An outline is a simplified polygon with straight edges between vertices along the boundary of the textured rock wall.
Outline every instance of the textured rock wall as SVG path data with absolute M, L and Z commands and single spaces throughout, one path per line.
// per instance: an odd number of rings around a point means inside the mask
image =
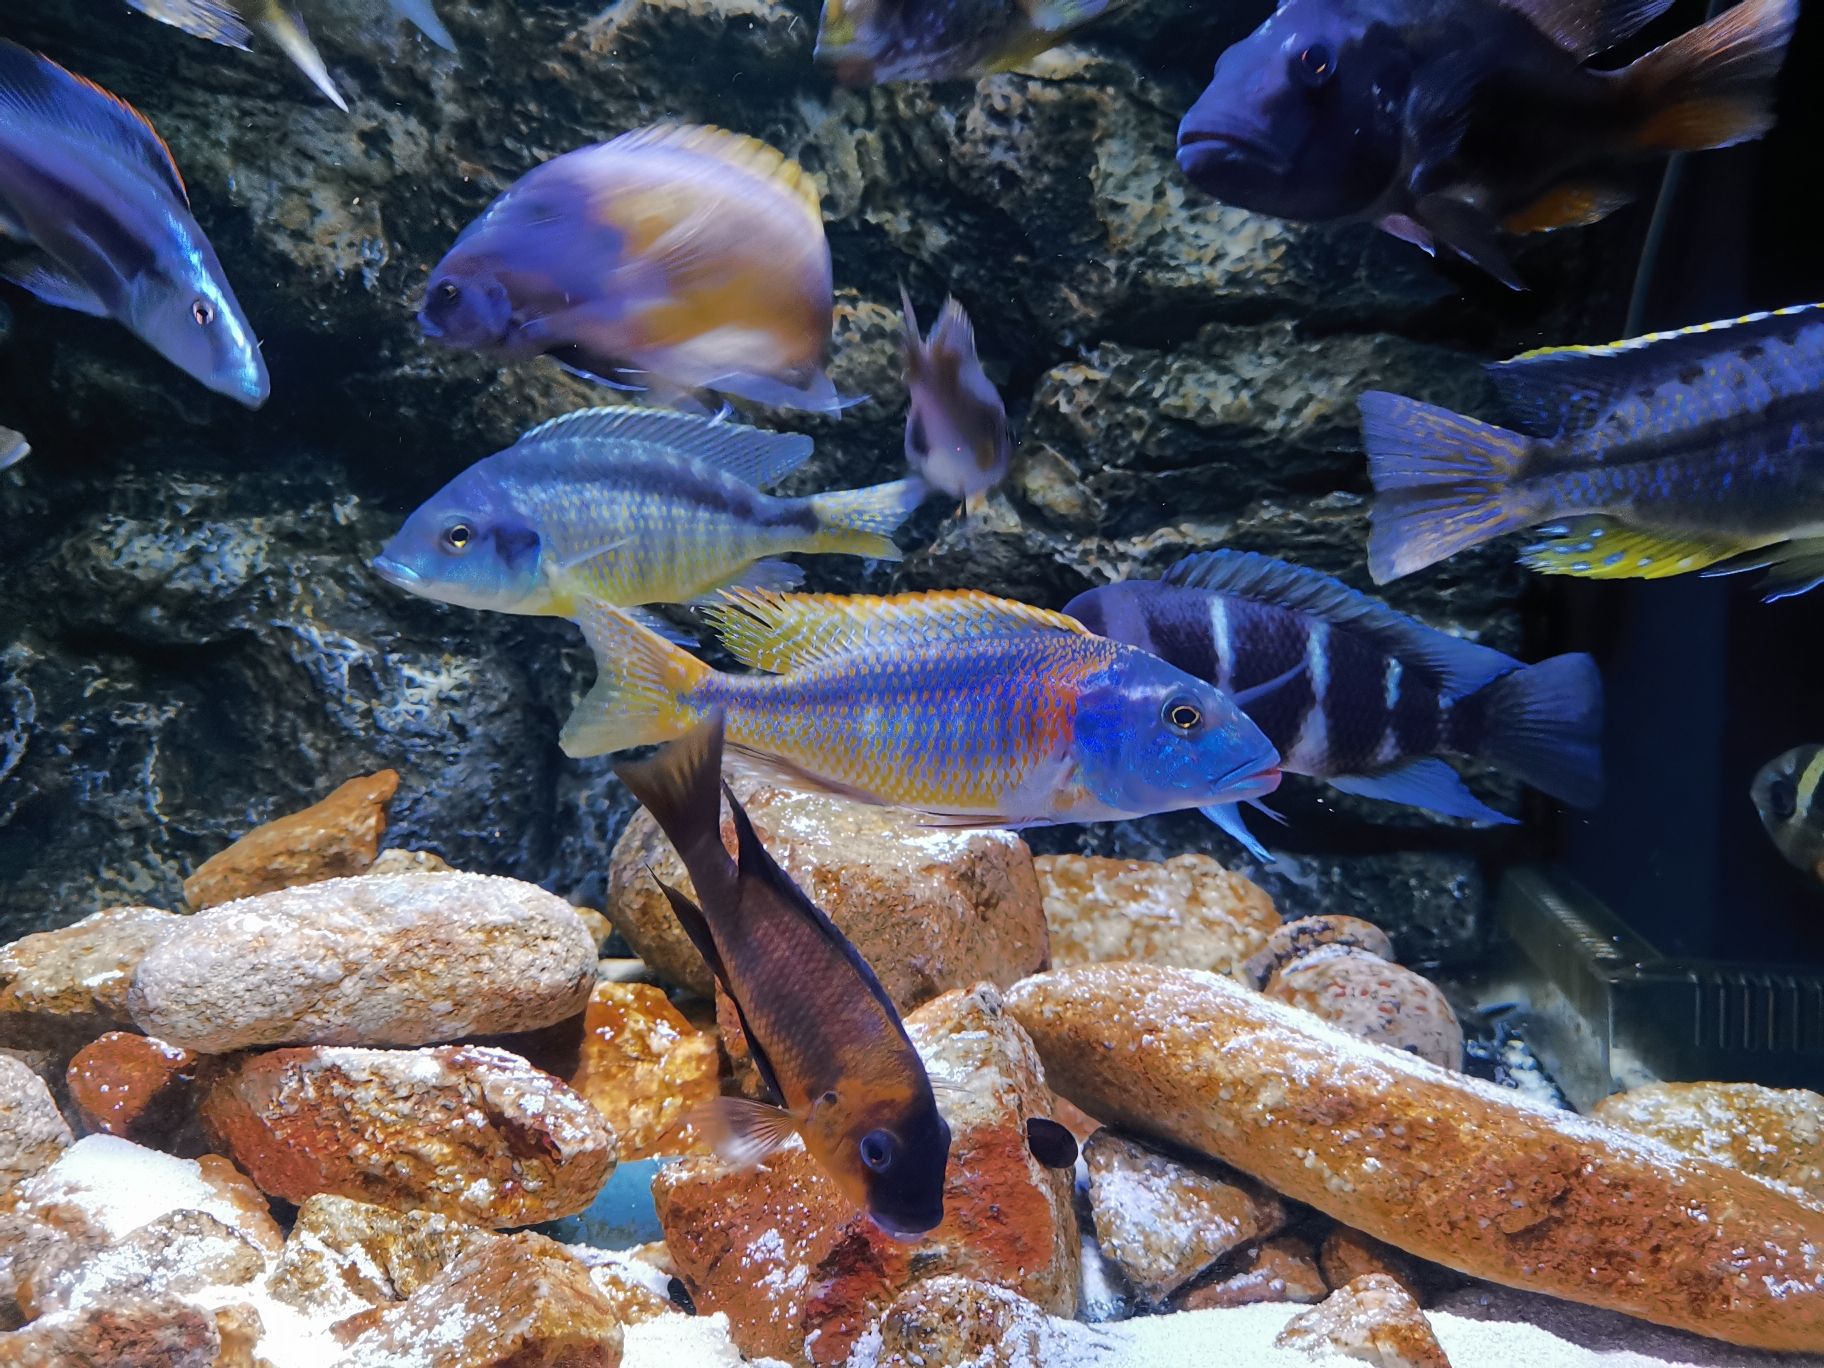
M 539 159 L 662 117 L 712 121 L 771 139 L 821 175 L 839 293 L 834 375 L 843 390 L 882 398 L 814 429 L 820 445 L 798 488 L 864 483 L 899 469 L 901 416 L 893 310 L 902 278 L 928 310 L 946 286 L 967 303 L 1023 439 L 1003 504 L 975 528 L 926 511 L 901 540 L 915 550 L 898 570 L 830 559 L 812 567 L 813 585 L 877 590 L 977 584 L 1053 606 L 1100 579 L 1159 570 L 1184 551 L 1224 543 L 1287 555 L 1364 584 L 1365 482 L 1353 431 L 1353 395 L 1371 384 L 1474 403 L 1477 358 L 1610 327 L 1631 223 L 1546 242 L 1523 258 L 1535 292 L 1512 297 L 1360 229 L 1302 230 L 1207 204 L 1180 180 L 1171 159 L 1173 129 L 1222 45 L 1258 23 L 1267 5 L 1141 3 L 1025 72 L 968 84 L 842 92 L 810 60 L 816 14 L 809 0 L 438 0 L 462 51 L 452 59 L 360 0 L 322 0 L 306 9 L 353 114 L 340 115 L 269 48 L 245 55 L 197 43 L 106 0 L 47 0 L 0 11 L 0 32 L 43 49 L 141 105 L 167 136 L 267 354 L 273 400 L 251 415 L 189 383 L 115 326 L 42 307 L 10 290 L 12 337 L 0 346 L 0 420 L 28 432 L 38 451 L 0 481 L 0 937 L 65 922 L 113 900 L 174 903 L 183 874 L 254 821 L 308 803 L 348 775 L 390 765 L 402 775 L 389 839 L 594 900 L 629 803 L 601 762 L 570 763 L 556 751 L 556 728 L 590 671 L 567 624 L 471 614 L 406 598 L 370 576 L 364 560 L 413 505 L 456 471 L 553 413 L 610 397 L 541 364 L 509 371 L 422 345 L 411 312 L 428 267 L 487 200 Z M 1286 860 L 1264 877 L 1290 913 L 1322 907 L 1412 925 L 1408 957 L 1461 955 L 1473 937 L 1488 865 L 1527 838 L 1448 830 L 1397 809 L 1334 801 L 1302 783 L 1284 791 Z M 1397 587 L 1394 602 L 1511 649 L 1521 645 L 1517 574 L 1487 552 Z M 1235 850 L 1197 818 L 1040 834 L 1045 849 Z

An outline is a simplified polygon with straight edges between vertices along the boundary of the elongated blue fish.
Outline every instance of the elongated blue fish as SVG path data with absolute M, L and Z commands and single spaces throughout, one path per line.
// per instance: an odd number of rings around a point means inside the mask
M 684 414 L 629 408 L 607 408 L 574 413 L 547 423 L 459 475 L 417 510 L 374 562 L 379 574 L 415 594 L 464 606 L 517 613 L 571 616 L 583 600 L 625 606 L 701 600 L 726 587 L 788 589 L 803 577 L 795 567 L 769 557 L 794 552 L 843 553 L 896 561 L 901 555 L 889 536 L 924 497 L 916 480 L 800 498 L 776 498 L 760 490 L 793 472 L 812 452 L 812 439 Z
M 190 212 L 187 193 L 169 150 L 143 115 L 113 95 L 25 48 L 0 39 L 0 275 L 51 304 L 116 320 L 205 386 L 256 409 L 268 398 L 269 379 L 256 342 L 210 243 Z
M 1284 770 L 1320 778 L 1341 790 L 1484 822 L 1512 821 L 1474 797 L 1439 755 L 1469 755 L 1499 766 L 1568 803 L 1590 806 L 1600 794 L 1601 681 L 1588 655 L 1565 655 L 1528 667 L 1498 651 L 1434 630 L 1323 574 L 1253 553 L 1218 551 L 1182 560 L 1159 581 L 1128 582 L 1090 590 L 1064 610 L 1089 628 L 1153 653 L 1232 694 L 1304 670 L 1245 705 L 1251 718 L 1280 750 Z
M 1517 431 L 1390 394 L 1370 392 L 1361 401 L 1364 440 L 1376 493 L 1369 564 L 1377 584 L 1398 578 L 1515 529 L 1562 522 L 1521 557 L 1535 571 L 1592 578 L 1656 578 L 1712 568 L 1720 572 L 1770 568 L 1769 599 L 1804 592 L 1824 581 L 1824 306 L 1809 305 L 1600 346 L 1544 349 L 1490 368 Z

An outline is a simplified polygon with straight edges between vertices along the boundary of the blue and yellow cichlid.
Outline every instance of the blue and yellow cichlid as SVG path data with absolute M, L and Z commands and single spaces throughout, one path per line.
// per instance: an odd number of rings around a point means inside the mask
M 373 564 L 382 577 L 418 595 L 463 606 L 524 614 L 571 616 L 583 600 L 624 606 L 689 602 L 732 587 L 788 589 L 803 577 L 795 567 L 768 557 L 794 552 L 851 554 L 893 561 L 901 556 L 890 535 L 921 500 L 925 490 L 915 480 L 799 498 L 773 497 L 761 489 L 787 476 L 811 455 L 812 439 L 689 415 L 631 408 L 580 411 L 548 422 L 459 475 L 411 515 Z
M 1151 655 L 1097 636 L 1067 617 L 970 590 L 887 597 L 737 593 L 713 616 L 724 646 L 741 662 L 775 674 L 720 674 L 613 608 L 588 606 L 578 618 L 597 660 L 598 680 L 564 728 L 560 743 L 571 756 L 596 755 L 676 738 L 718 709 L 725 713 L 729 749 L 796 786 L 919 811 L 941 824 L 1014 827 L 1115 820 L 1196 807 L 1226 827 L 1239 827 L 1231 805 L 1263 798 L 1279 783 L 1278 756 L 1261 731 L 1222 692 Z
M 1767 832 L 1787 862 L 1824 884 L 1824 746 L 1814 744 L 1797 747 L 1771 760 L 1759 771 L 1752 785 L 1751 798 Z
M 1303 669 L 1243 706 L 1280 752 L 1284 770 L 1322 779 L 1340 790 L 1483 822 L 1512 822 L 1476 798 L 1439 755 L 1465 755 L 1488 762 L 1571 804 L 1588 807 L 1600 797 L 1601 679 L 1588 655 L 1563 655 L 1529 667 L 1503 653 L 1434 629 L 1315 571 L 1252 553 L 1220 551 L 1190 557 L 1169 569 L 1161 581 L 1130 581 L 1087 591 L 1064 610 L 1094 631 L 1147 650 L 1236 696 Z
M 527 172 L 468 226 L 431 274 L 419 318 L 425 336 L 442 344 L 519 361 L 546 354 L 580 374 L 626 388 L 631 383 L 677 394 L 707 390 L 768 405 L 831 413 L 843 407 L 823 368 L 832 322 L 831 261 L 815 182 L 797 164 L 759 140 L 707 126 L 658 125 L 561 155 Z
M 852 944 L 767 853 L 741 804 L 728 794 L 738 848 L 732 860 L 721 835 L 723 731 L 719 713 L 711 716 L 645 763 L 617 765 L 615 772 L 656 819 L 689 872 L 696 899 L 660 883 L 679 921 L 734 1004 L 769 1102 L 725 1096 L 690 1114 L 722 1158 L 738 1164 L 757 1164 L 795 1134 L 844 1195 L 896 1239 L 915 1239 L 941 1224 L 950 1131 L 937 1106 L 928 1076 L 886 991 Z
M 1404 576 L 1509 531 L 1550 523 L 1544 539 L 1526 550 L 1521 561 L 1536 571 L 1600 579 L 1657 578 L 1708 569 L 1718 572 L 1773 568 L 1765 589 L 1770 600 L 1803 592 L 1824 580 L 1824 306 L 1808 305 L 1600 346 L 1549 348 L 1490 368 L 1516 431 L 1397 396 L 1373 392 L 1362 397 L 1363 435 L 1375 494 L 1369 564 L 1377 584 Z
M 959 302 L 948 297 L 928 337 L 922 336 L 911 300 L 902 287 L 902 343 L 909 399 L 905 451 L 910 468 L 928 485 L 963 502 L 967 512 L 978 512 L 1009 470 L 1012 443 L 1004 402 L 984 372 L 978 356 L 972 324 Z
M 0 278 L 20 286 L 47 303 L 117 321 L 206 387 L 256 409 L 269 397 L 269 379 L 256 341 L 207 237 L 191 213 L 186 189 L 168 148 L 144 116 L 113 94 L 18 45 L 0 38 Z
M 815 50 L 816 58 L 832 66 L 843 84 L 861 86 L 899 82 L 965 79 L 1018 66 L 1063 41 L 1072 30 L 1116 8 L 1123 0 L 824 0 Z

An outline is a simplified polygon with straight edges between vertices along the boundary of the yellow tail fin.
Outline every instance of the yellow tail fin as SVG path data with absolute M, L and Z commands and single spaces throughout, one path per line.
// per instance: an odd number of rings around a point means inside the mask
M 686 696 L 712 674 L 710 668 L 678 646 L 661 638 L 621 610 L 590 602 L 576 618 L 595 657 L 598 671 L 596 682 L 565 723 L 559 741 L 566 755 L 577 757 L 599 755 L 670 740 L 685 734 L 699 718 Z

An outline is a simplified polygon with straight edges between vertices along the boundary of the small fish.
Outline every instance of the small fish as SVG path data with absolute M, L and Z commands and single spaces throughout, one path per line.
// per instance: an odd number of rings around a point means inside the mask
M 814 57 L 833 66 L 840 81 L 852 87 L 898 82 L 967 79 L 1016 67 L 1063 41 L 1071 31 L 1115 8 L 1120 0 L 920 0 L 824 0 Z
M 1178 130 L 1178 165 L 1192 184 L 1225 203 L 1285 219 L 1367 221 L 1430 252 L 1447 249 L 1516 289 L 1522 288 L 1501 236 L 1594 224 L 1632 198 L 1627 168 L 1673 153 L 1723 147 L 1760 137 L 1773 126 L 1775 87 L 1798 12 L 1798 0 L 1748 0 L 1617 71 L 1595 70 L 1588 61 L 1627 39 L 1668 8 L 1672 0 L 1287 0 L 1259 29 L 1221 55 L 1209 85 Z
M 1080 1153 L 1076 1138 L 1068 1128 L 1048 1118 L 1029 1117 L 1024 1124 L 1029 1150 L 1040 1164 L 1055 1170 L 1073 1169 Z
M 1006 477 L 1011 459 L 1011 441 L 1004 402 L 983 371 L 976 350 L 973 328 L 965 311 L 954 298 L 948 298 L 928 338 L 922 338 L 911 300 L 902 287 L 905 372 L 910 401 L 904 447 L 910 467 L 927 484 L 963 502 L 968 513 L 980 512 L 988 493 Z
M 116 320 L 205 386 L 255 409 L 268 397 L 269 380 L 257 343 L 208 240 L 190 212 L 187 192 L 168 148 L 144 116 L 118 97 L 19 45 L 0 39 L 0 276 L 50 304 Z
M 24 459 L 30 454 L 31 448 L 26 438 L 21 434 L 7 427 L 0 426 L 0 472 Z
M 1764 589 L 1769 600 L 1790 596 L 1824 583 L 1824 306 L 1809 305 L 1594 347 L 1549 348 L 1492 367 L 1489 373 L 1517 431 L 1495 426 L 1403 397 L 1375 392 L 1362 397 L 1363 435 L 1375 490 L 1368 565 L 1377 584 L 1398 578 L 1513 530 L 1546 523 L 1545 540 L 1526 549 L 1521 562 L 1536 571 L 1600 579 L 1664 577 L 1701 569 L 1713 574 L 1772 568 Z
M 822 368 L 832 324 L 831 262 L 815 183 L 797 164 L 758 140 L 711 127 L 658 125 L 562 155 L 528 172 L 467 227 L 431 274 L 419 319 L 424 335 L 442 344 L 517 360 L 548 354 L 577 373 L 627 389 L 641 371 L 661 389 L 677 392 L 708 390 L 762 404 L 835 414 L 844 406 Z
M 1181 560 L 1159 582 L 1128 582 L 1087 591 L 1064 611 L 1098 632 L 1152 652 L 1226 691 L 1246 690 L 1303 663 L 1302 676 L 1246 705 L 1251 718 L 1280 750 L 1284 770 L 1319 778 L 1343 791 L 1488 823 L 1513 821 L 1475 798 L 1440 754 L 1479 757 L 1574 806 L 1590 806 L 1600 798 L 1601 679 L 1589 655 L 1560 656 L 1529 667 L 1498 651 L 1437 631 L 1315 571 L 1252 553 L 1217 551 Z
M 916 480 L 800 498 L 776 498 L 760 491 L 795 470 L 812 453 L 812 439 L 681 414 L 627 407 L 577 412 L 544 424 L 460 475 L 415 511 L 373 564 L 383 578 L 418 595 L 463 606 L 515 613 L 570 616 L 582 600 L 625 606 L 705 600 L 726 587 L 789 589 L 803 577 L 797 567 L 767 557 L 793 552 L 854 554 L 885 560 L 901 559 L 890 535 L 924 497 Z
M 1784 858 L 1792 865 L 1824 883 L 1824 775 L 1824 746 L 1813 744 L 1791 749 L 1768 763 L 1757 773 L 1750 794 L 1764 827 Z
M 601 754 L 676 738 L 716 709 L 725 711 L 729 747 L 747 761 L 797 787 L 919 811 L 937 825 L 1014 827 L 1110 820 L 1196 807 L 1229 830 L 1240 825 L 1230 805 L 1264 798 L 1278 783 L 1277 757 L 1270 743 L 1230 699 L 1203 681 L 1138 650 L 1092 635 L 1071 618 L 967 590 L 890 597 L 737 593 L 710 613 L 726 650 L 764 675 L 719 674 L 615 609 L 586 604 L 578 619 L 597 660 L 598 680 L 562 730 L 561 745 L 572 757 Z
M 923 1065 L 889 997 L 858 951 L 769 855 L 733 791 L 727 793 L 736 834 L 737 856 L 731 860 L 721 836 L 723 730 L 715 713 L 646 763 L 616 765 L 616 773 L 659 823 L 688 870 L 697 900 L 660 883 L 680 923 L 733 1003 L 771 1104 L 724 1096 L 691 1114 L 722 1158 L 740 1164 L 757 1164 L 795 1134 L 847 1198 L 896 1239 L 916 1239 L 941 1224 L 950 1135 Z

